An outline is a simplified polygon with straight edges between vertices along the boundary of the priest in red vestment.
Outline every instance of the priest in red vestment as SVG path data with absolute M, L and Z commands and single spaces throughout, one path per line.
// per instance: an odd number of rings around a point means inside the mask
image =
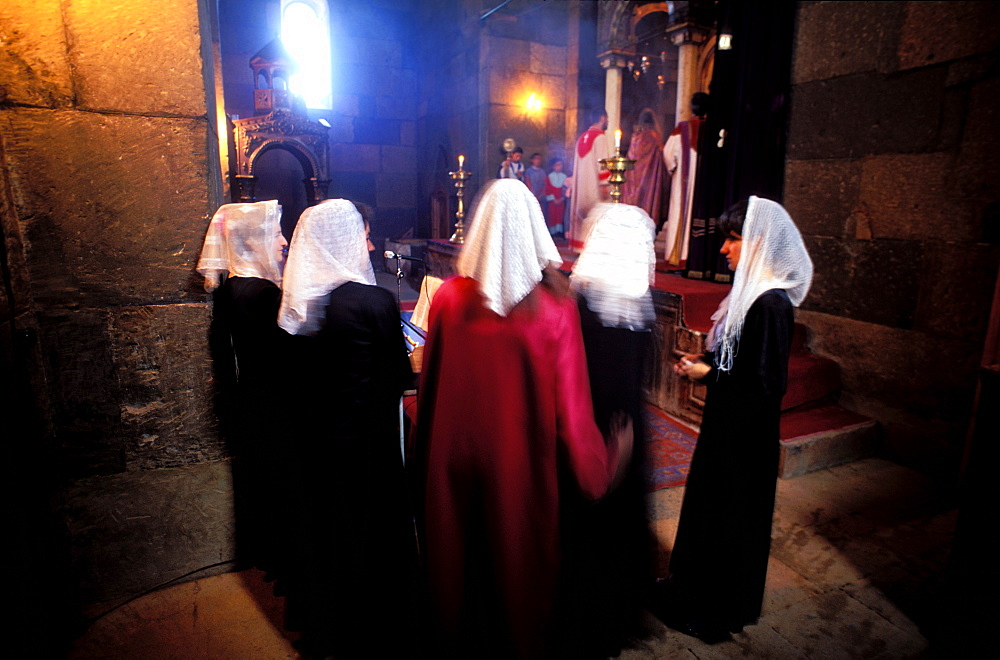
M 424 479 L 422 513 L 423 551 L 442 655 L 459 657 L 549 657 L 547 645 L 559 565 L 559 481 L 570 478 L 584 495 L 596 500 L 606 493 L 622 456 L 631 451 L 632 424 L 617 424 L 606 443 L 594 420 L 578 310 L 561 274 L 552 268 L 562 262 L 533 194 L 518 181 L 500 180 L 491 184 L 479 203 L 457 269 L 460 275 L 442 284 L 432 304 L 420 389 L 418 441 Z
M 663 201 L 663 190 L 667 182 L 667 173 L 662 154 L 663 144 L 661 133 L 657 128 L 655 116 L 651 109 L 646 108 L 640 113 L 639 120 L 633 130 L 628 152 L 628 158 L 636 160 L 635 165 L 622 188 L 621 202 L 644 209 L 657 227 L 660 223 Z
M 574 150 L 573 183 L 570 200 L 569 225 L 567 229 L 567 236 L 573 249 L 577 251 L 582 249 L 585 220 L 594 206 L 607 197 L 606 186 L 611 173 L 602 169 L 599 161 L 612 155 L 609 149 L 605 134 L 608 124 L 608 114 L 602 111 L 600 116 L 578 139 Z

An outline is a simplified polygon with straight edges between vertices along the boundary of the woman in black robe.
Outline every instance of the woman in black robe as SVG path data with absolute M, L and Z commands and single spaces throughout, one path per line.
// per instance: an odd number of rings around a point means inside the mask
M 735 272 L 733 289 L 712 318 L 715 322 L 707 343 L 710 353 L 684 356 L 675 368 L 678 374 L 705 382 L 708 389 L 700 434 L 688 477 L 675 544 L 671 556 L 668 602 L 661 603 L 668 625 L 713 643 L 756 622 L 760 615 L 769 553 L 778 464 L 780 403 L 786 389 L 788 357 L 794 320 L 793 309 L 806 296 L 812 277 L 812 265 L 796 226 L 781 205 L 768 200 L 753 197 L 727 211 L 719 221 L 727 237 L 721 250 Z
M 283 571 L 282 543 L 285 514 L 282 504 L 287 488 L 283 447 L 277 439 L 281 423 L 280 395 L 284 364 L 288 357 L 290 337 L 276 325 L 287 242 L 280 231 L 281 207 L 274 200 L 247 204 L 226 204 L 214 214 L 196 269 L 205 277 L 205 288 L 213 293 L 213 352 L 223 420 L 232 451 L 238 563 L 243 566 L 257 566 L 275 577 Z
M 288 382 L 296 397 L 287 411 L 299 478 L 297 485 L 301 504 L 296 524 L 300 552 L 297 575 L 288 603 L 303 629 L 305 651 L 318 656 L 356 657 L 370 647 L 407 649 L 413 642 L 406 630 L 416 561 L 415 542 L 402 461 L 399 424 L 400 396 L 413 380 L 393 294 L 375 285 L 363 219 L 351 201 L 330 199 L 303 212 L 293 236 L 278 324 L 299 338 Z
M 564 658 L 601 658 L 618 655 L 628 637 L 640 634 L 643 599 L 653 579 L 653 544 L 649 531 L 645 498 L 646 437 L 643 408 L 643 381 L 655 315 L 650 292 L 655 267 L 654 223 L 642 208 L 623 204 L 607 204 L 591 226 L 584 248 L 575 265 L 571 281 L 578 299 L 595 419 L 606 435 L 614 417 L 624 414 L 633 420 L 634 446 L 630 463 L 620 484 L 602 500 L 590 503 L 568 492 L 563 519 L 564 562 L 561 613 L 563 631 L 560 652 Z

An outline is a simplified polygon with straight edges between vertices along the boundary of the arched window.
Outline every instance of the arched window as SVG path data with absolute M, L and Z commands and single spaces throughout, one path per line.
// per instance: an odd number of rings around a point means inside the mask
M 332 109 L 332 84 L 329 12 L 326 0 L 281 0 L 281 39 L 286 49 L 298 64 L 298 73 L 290 77 L 289 84 L 291 91 L 304 99 L 307 108 Z

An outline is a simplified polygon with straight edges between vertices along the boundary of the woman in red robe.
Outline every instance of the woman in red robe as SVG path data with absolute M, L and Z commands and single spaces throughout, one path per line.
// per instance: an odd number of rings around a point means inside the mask
M 500 180 L 490 185 L 479 203 L 465 247 L 457 263 L 459 275 L 439 288 L 431 309 L 420 390 L 418 434 L 423 463 L 423 548 L 436 627 L 444 655 L 472 657 L 545 657 L 559 564 L 559 477 L 571 477 L 582 493 L 595 500 L 606 493 L 622 454 L 631 449 L 631 424 L 617 424 L 606 444 L 594 420 L 577 307 L 555 265 L 562 263 L 533 194 L 519 182 Z

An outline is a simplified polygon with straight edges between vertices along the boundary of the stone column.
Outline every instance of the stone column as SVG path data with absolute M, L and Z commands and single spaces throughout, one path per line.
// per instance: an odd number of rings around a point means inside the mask
M 678 67 L 675 123 L 691 119 L 690 99 L 693 94 L 699 90 L 698 70 L 699 54 L 700 47 L 708 39 L 708 33 L 706 29 L 690 23 L 685 23 L 669 28 L 668 33 L 673 44 L 678 46 Z
M 606 80 L 605 109 L 608 114 L 607 140 L 609 147 L 613 149 L 615 130 L 620 129 L 621 113 L 622 79 L 622 70 L 627 64 L 626 54 L 611 51 L 603 54 L 599 57 L 601 65 L 606 69 Z

